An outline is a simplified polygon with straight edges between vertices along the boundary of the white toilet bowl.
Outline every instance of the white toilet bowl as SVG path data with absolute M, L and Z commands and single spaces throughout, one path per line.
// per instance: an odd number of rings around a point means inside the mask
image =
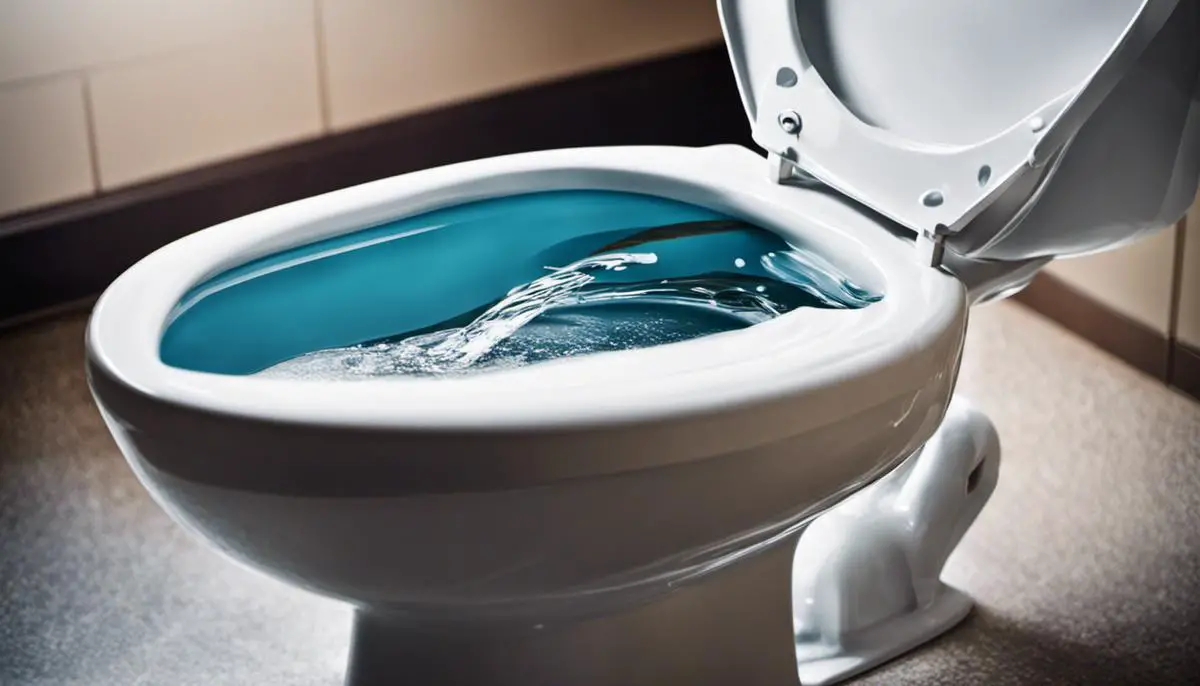
M 92 388 L 118 441 L 145 484 L 175 517 L 239 560 L 314 591 L 353 602 L 367 614 L 398 615 L 403 626 L 553 625 L 618 613 L 692 583 L 761 547 L 793 541 L 806 520 L 887 471 L 927 442 L 943 418 L 953 386 L 965 327 L 964 289 L 956 279 L 912 261 L 912 248 L 830 194 L 761 183 L 762 158 L 737 147 L 564 150 L 494 159 L 397 177 L 251 215 L 188 237 L 151 255 L 118 279 L 97 304 L 87 336 Z M 159 356 L 164 327 L 187 290 L 214 272 L 287 247 L 429 208 L 443 199 L 583 186 L 645 192 L 695 202 L 752 220 L 844 263 L 850 272 L 886 295 L 860 310 L 804 310 L 756 326 L 664 346 L 592 355 L 459 378 L 330 382 L 205 373 L 169 366 Z M 777 612 L 786 629 L 790 550 L 779 580 Z M 811 194 L 802 211 L 786 199 Z
M 989 421 L 960 400 L 951 401 L 970 303 L 1019 289 L 1051 256 L 1119 243 L 1172 217 L 1171 192 L 1101 233 L 1043 230 L 1041 243 L 1021 228 L 1063 216 L 1061 209 L 1038 219 L 1039 204 L 1077 189 L 1040 166 L 996 170 L 1003 187 L 921 229 L 921 214 L 877 198 L 880 212 L 865 209 L 860 196 L 884 181 L 872 171 L 858 187 L 830 140 L 774 146 L 761 135 L 780 174 L 768 178 L 764 158 L 738 147 L 556 150 L 475 161 L 374 182 L 256 213 L 187 237 L 150 255 L 116 280 L 97 303 L 87 334 L 89 379 L 105 420 L 139 478 L 171 516 L 233 558 L 289 583 L 354 604 L 358 611 L 347 683 L 363 686 L 409 677 L 428 683 L 556 684 L 819 684 L 842 680 L 927 640 L 963 618 L 971 602 L 937 580 L 943 564 L 994 488 L 1000 451 Z M 804 307 L 752 326 L 658 346 L 590 354 L 466 376 L 341 380 L 269 378 L 253 374 L 277 359 L 313 350 L 313 340 L 359 343 L 387 334 L 365 303 L 391 303 L 414 313 L 460 293 L 453 258 L 428 275 L 428 288 L 399 292 L 386 270 L 366 278 L 348 260 L 384 244 L 402 253 L 409 237 L 446 229 L 444 209 L 483 207 L 483 219 L 503 217 L 490 200 L 580 191 L 610 193 L 637 203 L 669 203 L 681 213 L 746 221 L 822 257 L 880 298 L 859 309 Z M 752 122 L 752 63 L 771 53 L 739 54 L 755 4 L 727 2 L 721 5 Z M 519 226 L 478 239 L 498 260 L 539 258 Z M 1196 186 L 1195 154 L 1143 161 L 1146 168 L 1169 167 L 1170 186 Z M 1182 107 L 1174 141 L 1195 139 L 1200 109 Z M 173 334 L 219 297 L 235 303 L 181 335 Z M 256 283 L 275 283 L 258 302 L 243 307 L 235 293 Z M 802 117 L 811 132 L 844 115 L 818 113 Z M 1075 151 L 1094 148 L 1078 123 L 1070 131 Z M 291 292 L 280 274 L 306 274 L 302 288 Z M 798 170 L 845 191 L 793 179 Z M 1074 111 L 1058 103 L 1049 130 Z M 631 215 L 622 229 L 643 226 Z

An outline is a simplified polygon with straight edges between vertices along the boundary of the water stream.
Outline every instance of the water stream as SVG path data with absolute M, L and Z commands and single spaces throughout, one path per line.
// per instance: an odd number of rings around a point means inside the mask
M 726 256 L 723 265 L 693 276 L 664 272 L 659 253 L 673 254 L 688 235 L 652 236 L 627 246 L 640 249 L 603 252 L 558 268 L 548 267 L 546 275 L 511 289 L 507 295 L 462 326 L 449 326 L 360 345 L 316 351 L 285 361 L 261 372 L 262 376 L 278 378 L 345 379 L 401 375 L 442 376 L 516 367 L 554 358 L 659 345 L 750 326 L 804 306 L 844 309 L 863 307 L 880 298 L 853 284 L 841 271 L 815 253 L 769 242 L 764 245 L 781 249 L 743 256 Z M 746 225 L 741 232 L 762 232 Z

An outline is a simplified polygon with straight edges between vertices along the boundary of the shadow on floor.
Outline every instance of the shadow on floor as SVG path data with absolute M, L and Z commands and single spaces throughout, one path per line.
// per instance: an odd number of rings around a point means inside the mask
M 855 681 L 855 685 L 954 684 L 979 683 L 991 686 L 1012 685 L 1096 685 L 1126 686 L 1192 684 L 1195 672 L 1182 665 L 1153 664 L 1129 653 L 1129 648 L 1114 641 L 1105 648 L 1074 641 L 1052 630 L 1035 626 L 989 608 L 976 607 L 969 617 L 957 628 L 926 646 Z M 1195 656 L 1182 660 L 1195 666 Z M 1108 631 L 1110 627 L 1096 627 L 1099 634 Z

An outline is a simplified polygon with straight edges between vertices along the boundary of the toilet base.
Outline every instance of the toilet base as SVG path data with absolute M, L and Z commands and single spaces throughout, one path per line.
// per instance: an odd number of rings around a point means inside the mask
M 890 473 L 819 515 L 801 531 L 791 532 L 705 576 L 683 584 L 657 600 L 614 614 L 579 622 L 478 628 L 433 629 L 415 625 L 410 617 L 364 608 L 356 614 L 346 686 L 390 686 L 401 683 L 489 686 L 729 686 L 819 686 L 843 681 L 910 651 L 954 627 L 968 615 L 973 604 L 967 596 L 939 581 L 943 565 L 992 493 L 998 476 L 1000 445 L 990 420 L 966 401 L 956 397 L 930 441 Z
M 790 577 L 796 536 L 777 541 L 773 546 L 681 587 L 658 600 L 615 615 L 557 626 L 526 626 L 468 632 L 416 628 L 403 618 L 363 609 L 355 617 L 346 686 L 393 686 L 403 683 L 478 686 L 662 686 L 673 683 L 694 686 L 794 686 L 798 683 L 790 601 Z
M 856 634 L 844 637 L 841 646 L 829 646 L 817 643 L 796 643 L 796 657 L 799 682 L 805 686 L 826 686 L 846 680 L 882 665 L 930 641 L 951 629 L 967 617 L 973 606 L 973 601 L 963 593 L 951 587 L 942 585 L 931 604 L 911 614 L 901 616 Z
M 803 686 L 822 686 L 843 681 L 908 652 L 954 627 L 968 615 L 974 603 L 963 593 L 946 585 L 940 578 L 948 558 L 991 496 L 998 478 L 1001 445 L 989 418 L 961 398 L 954 398 L 941 425 L 925 445 L 892 472 L 823 513 L 804 530 L 797 545 L 791 599 L 795 613 L 797 673 Z

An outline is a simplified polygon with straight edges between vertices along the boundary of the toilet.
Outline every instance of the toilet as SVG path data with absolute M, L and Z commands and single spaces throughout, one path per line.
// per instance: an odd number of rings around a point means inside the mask
M 239 564 L 355 607 L 346 683 L 355 686 L 409 682 L 517 685 L 830 684 L 861 674 L 949 630 L 970 612 L 970 598 L 940 581 L 943 566 L 990 496 L 999 478 L 1000 442 L 988 417 L 954 392 L 970 305 L 1014 294 L 1054 258 L 1111 249 L 1171 224 L 1186 212 L 1200 183 L 1200 9 L 1179 0 L 1014 0 L 1008 3 L 722 0 L 718 4 L 734 70 L 759 153 L 738 146 L 557 149 L 479 160 L 394 177 L 268 209 L 198 232 L 154 252 L 114 281 L 95 306 L 86 337 L 88 379 L 103 418 L 139 480 L 174 520 Z M 584 261 L 599 260 L 581 282 L 613 285 L 609 297 L 556 300 L 503 332 L 558 353 L 466 373 L 378 373 L 379 354 L 416 337 L 488 322 L 498 303 L 544 293 L 543 275 L 577 276 Z M 332 349 L 347 376 L 270 373 Z M 689 284 L 687 299 L 655 297 L 659 284 Z M 757 297 L 777 291 L 793 294 L 785 312 Z M 762 289 L 704 290 L 713 277 Z M 575 350 L 572 336 L 609 342 Z

